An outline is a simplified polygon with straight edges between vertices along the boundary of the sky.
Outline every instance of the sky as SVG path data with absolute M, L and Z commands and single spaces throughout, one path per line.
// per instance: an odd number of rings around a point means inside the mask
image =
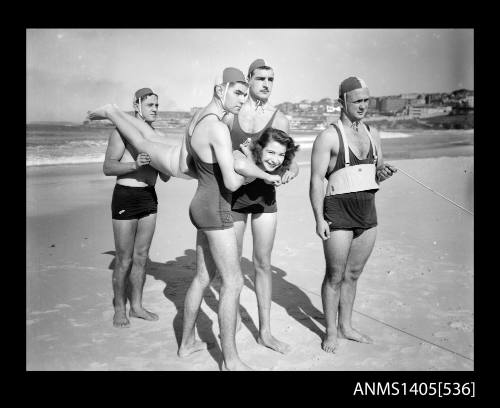
M 116 103 L 125 110 L 132 110 L 133 93 L 139 88 L 150 87 L 159 95 L 160 110 L 187 110 L 196 106 L 204 106 L 210 102 L 215 78 L 227 66 L 237 67 L 245 73 L 253 60 L 263 58 L 273 67 L 275 75 L 274 88 L 270 100 L 272 104 L 310 100 L 316 101 L 326 97 L 337 98 L 339 83 L 348 76 L 355 75 L 365 80 L 373 97 L 406 93 L 451 92 L 460 88 L 474 89 L 474 29 L 393 29 L 26 29 L 26 121 L 60 121 L 83 122 L 87 111 L 106 103 Z

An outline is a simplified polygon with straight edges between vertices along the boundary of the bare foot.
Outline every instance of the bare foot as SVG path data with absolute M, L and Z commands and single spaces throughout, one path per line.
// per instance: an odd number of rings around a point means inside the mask
M 93 110 L 87 112 L 87 118 L 90 120 L 98 120 L 107 119 L 108 117 L 108 113 L 111 109 L 115 109 L 116 105 L 111 104 L 107 104 L 103 106 Z
M 187 357 L 189 355 L 199 351 L 206 350 L 207 348 L 207 344 L 201 341 L 197 340 L 195 340 L 192 344 L 186 345 L 181 345 L 179 349 L 177 355 L 181 358 Z
M 113 319 L 113 326 L 119 328 L 126 328 L 130 327 L 130 322 L 127 317 L 126 315 L 126 311 L 123 309 L 118 309 L 120 310 L 115 310 L 115 313 Z
M 223 362 L 223 363 L 221 367 L 221 371 L 254 371 L 253 369 L 244 363 L 240 360 L 237 360 L 230 363 Z
M 283 354 L 288 354 L 286 353 L 290 352 L 291 348 L 288 344 L 278 340 L 274 337 L 274 336 L 271 335 L 264 337 L 259 336 L 257 342 L 262 345 Z
M 131 308 L 129 312 L 129 317 L 140 318 L 150 321 L 155 321 L 159 320 L 159 318 L 157 314 L 150 312 L 143 308 L 139 309 L 133 309 Z
M 367 344 L 373 343 L 373 341 L 370 337 L 366 335 L 361 333 L 353 328 L 349 329 L 341 328 L 341 332 L 343 336 L 347 339 L 357 341 L 363 343 L 369 343 Z
M 336 334 L 332 335 L 325 335 L 325 337 L 322 342 L 321 346 L 324 351 L 328 353 L 334 353 L 337 347 L 338 343 Z

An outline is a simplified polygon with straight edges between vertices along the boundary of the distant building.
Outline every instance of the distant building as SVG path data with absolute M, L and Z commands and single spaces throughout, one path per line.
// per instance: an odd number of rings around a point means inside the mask
M 466 106 L 473 109 L 474 107 L 474 95 L 470 95 L 465 98 Z
M 374 97 L 370 97 L 369 101 L 368 110 L 371 111 L 375 111 L 379 110 L 379 103 L 378 98 Z
M 408 99 L 408 104 L 412 106 L 419 106 L 424 105 L 426 104 L 425 97 L 424 95 L 418 95 L 416 98 Z
M 380 104 L 380 109 L 381 113 L 390 114 L 394 114 L 401 111 L 405 109 L 407 103 L 406 99 L 400 97 L 394 96 L 390 96 L 381 99 Z
M 294 109 L 294 104 L 289 102 L 285 102 L 275 106 L 279 109 L 279 110 L 285 114 L 289 114 L 288 113 L 293 111 Z
M 450 114 L 452 110 L 451 106 L 436 107 L 422 106 L 409 106 L 408 112 L 409 116 L 417 118 L 426 118 L 440 116 L 445 116 Z
M 420 95 L 417 93 L 404 93 L 406 94 L 402 94 L 399 96 L 403 99 L 411 100 L 419 98 Z
M 442 103 L 442 93 L 431 93 L 425 95 L 425 104 L 428 105 L 437 105 Z
M 326 105 L 326 113 L 336 113 L 336 112 L 340 113 L 341 107 L 339 106 L 330 105 Z
M 310 101 L 306 100 L 302 100 L 304 101 L 299 102 L 298 106 L 298 110 L 303 111 L 309 111 L 307 110 L 311 109 L 311 105 Z

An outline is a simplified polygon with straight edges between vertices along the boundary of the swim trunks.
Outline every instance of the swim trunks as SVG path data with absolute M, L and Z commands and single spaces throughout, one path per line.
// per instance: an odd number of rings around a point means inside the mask
M 112 219 L 121 220 L 139 219 L 148 215 L 157 213 L 157 209 L 158 201 L 154 186 L 138 187 L 125 186 L 120 184 L 115 184 L 113 192 L 111 205 L 112 215 Z
M 239 213 L 250 213 L 254 214 L 263 213 L 272 213 L 277 212 L 276 195 L 275 186 L 267 184 L 261 179 L 258 178 L 250 183 L 242 186 L 233 194 L 232 205 L 232 210 Z M 242 130 L 238 119 L 238 115 L 235 115 L 231 132 L 231 137 L 233 150 L 241 150 L 240 145 L 250 137 L 254 143 L 272 124 L 275 116 L 278 110 L 276 110 L 264 128 L 258 132 L 252 133 L 248 133 Z
M 352 230 L 354 239 L 367 229 L 377 226 L 377 217 L 375 203 L 375 194 L 377 190 L 367 190 L 326 196 L 324 200 L 324 218 L 328 223 L 331 230 Z M 366 159 L 359 159 L 349 147 L 349 156 L 351 165 L 374 163 L 373 147 L 370 143 L 370 149 Z M 339 151 L 334 169 L 328 175 L 346 166 L 345 165 L 345 148 L 342 138 L 339 134 Z
M 225 229 L 233 227 L 233 219 L 231 213 L 231 191 L 225 187 L 221 170 L 218 163 L 207 163 L 200 160 L 190 145 L 191 135 L 188 135 L 188 141 L 187 146 L 190 154 L 192 155 L 194 164 L 198 175 L 198 186 L 189 208 L 189 214 L 192 224 L 199 230 L 205 231 Z M 192 132 L 206 116 L 213 115 L 218 116 L 213 113 L 209 113 L 198 120 Z

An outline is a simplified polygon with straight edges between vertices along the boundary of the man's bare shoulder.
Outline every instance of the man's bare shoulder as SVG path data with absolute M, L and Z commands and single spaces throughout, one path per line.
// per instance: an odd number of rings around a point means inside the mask
M 369 125 L 369 131 L 370 133 L 377 141 L 380 140 L 380 136 L 379 131 L 377 127 L 373 125 Z
M 120 132 L 116 127 L 111 133 L 108 140 L 108 143 L 116 145 L 121 145 L 125 146 L 126 144 L 126 140 L 121 134 Z
M 234 118 L 234 114 L 230 112 L 229 112 L 222 118 L 222 122 L 228 126 L 231 127 L 233 123 Z
M 326 128 L 326 129 L 319 133 L 315 140 L 315 144 L 317 143 L 322 145 L 323 146 L 329 145 L 333 147 L 337 142 L 338 145 L 338 139 L 336 130 L 331 125 Z
M 276 115 L 274 121 L 276 123 L 282 124 L 288 126 L 289 124 L 289 120 L 287 116 L 282 112 L 278 110 L 276 113 Z
M 203 131 L 207 132 L 207 136 L 211 138 L 216 138 L 227 137 L 229 134 L 229 129 L 227 125 L 216 117 L 212 116 L 207 118 L 203 121 L 206 121 L 203 126 Z

